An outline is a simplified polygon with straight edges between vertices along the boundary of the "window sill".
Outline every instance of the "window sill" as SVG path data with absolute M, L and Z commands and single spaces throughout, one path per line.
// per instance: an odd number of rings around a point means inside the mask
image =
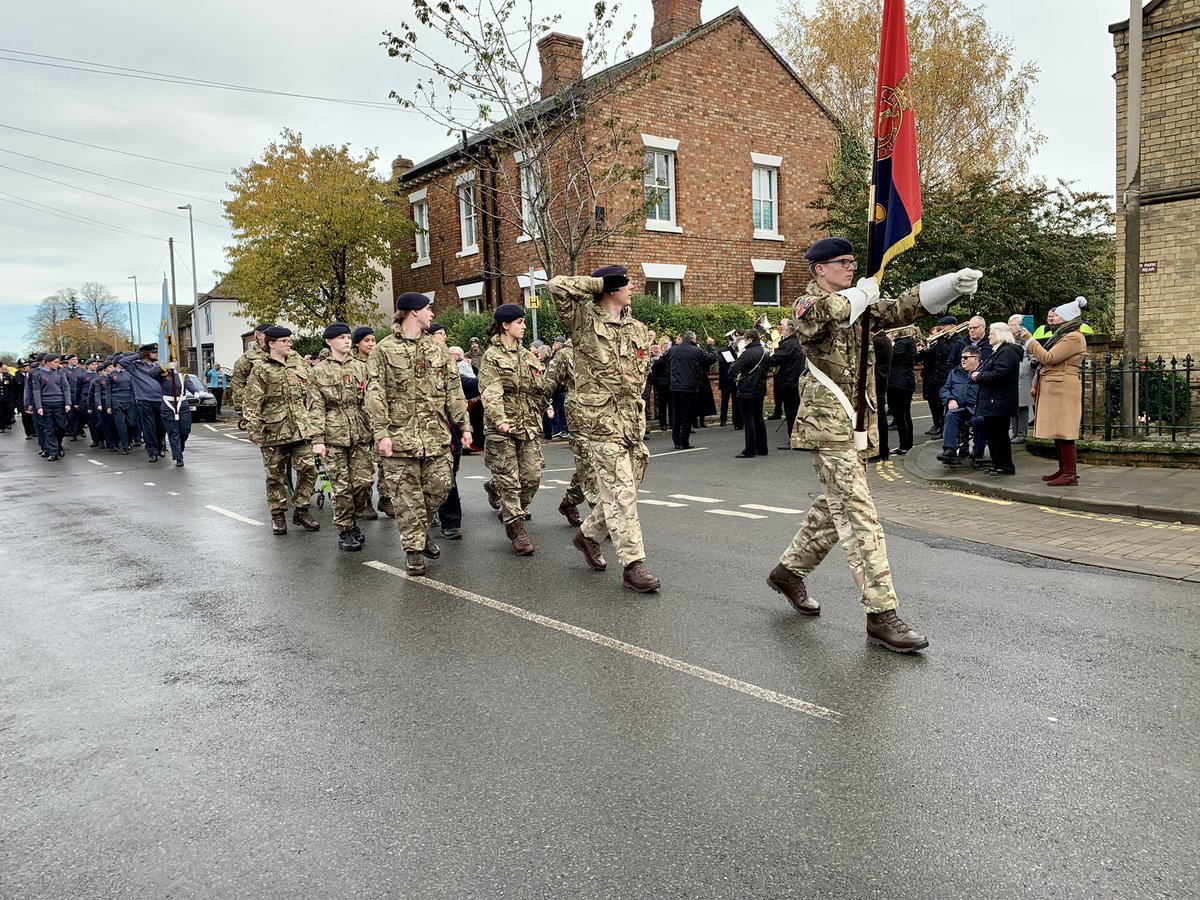
M 665 222 L 657 220 L 646 220 L 645 227 L 647 231 L 667 233 L 683 234 L 683 228 L 673 223 Z
M 526 243 L 534 240 L 534 236 L 527 234 L 522 234 L 516 239 L 515 243 L 518 244 Z
M 764 303 L 755 301 L 751 304 L 756 307 L 772 308 L 776 308 L 780 307 L 780 302 L 778 301 L 768 303 Z
M 431 265 L 431 259 L 428 258 L 424 259 L 419 259 L 410 266 L 411 269 L 416 269 L 424 267 Z
M 756 230 L 753 235 L 753 239 L 758 240 L 767 240 L 771 241 L 784 242 L 787 238 L 775 232 L 762 231 Z
M 465 248 L 461 251 L 456 253 L 455 256 L 460 259 L 475 255 L 479 253 L 479 249 L 478 245 L 473 245 L 473 246 Z

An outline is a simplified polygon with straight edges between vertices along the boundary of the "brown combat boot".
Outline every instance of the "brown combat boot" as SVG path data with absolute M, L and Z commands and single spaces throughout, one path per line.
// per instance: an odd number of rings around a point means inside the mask
M 767 575 L 767 583 L 774 590 L 785 597 L 796 610 L 803 615 L 816 616 L 820 614 L 820 604 L 814 599 L 809 597 L 803 577 L 796 574 L 780 563 Z
M 422 576 L 426 573 L 424 558 L 422 551 L 406 551 L 406 573 L 411 576 Z
M 573 545 L 582 552 L 588 565 L 596 571 L 606 571 L 607 563 L 601 553 L 600 545 L 588 538 L 579 530 L 572 540 Z
M 311 532 L 320 531 L 320 524 L 313 519 L 311 515 L 310 510 L 307 508 L 296 508 L 293 513 L 292 522 Z
M 626 566 L 624 570 L 623 583 L 626 587 L 641 593 L 655 592 L 662 586 L 659 579 L 651 575 L 645 566 L 644 561 L 638 560 Z
M 366 520 L 376 520 L 380 517 L 372 505 L 369 495 L 359 509 L 355 509 L 355 518 Z
M 534 546 L 526 534 L 522 520 L 518 520 L 505 525 L 505 531 L 512 544 L 513 552 L 519 556 L 529 556 L 535 552 Z
M 391 498 L 381 496 L 378 503 L 378 510 L 384 514 L 388 518 L 395 519 L 395 510 Z
M 867 635 L 870 642 L 899 653 L 907 653 L 927 648 L 929 643 L 925 636 L 915 631 L 899 618 L 895 609 L 879 613 L 867 613 Z
M 499 510 L 501 506 L 501 501 L 499 493 L 493 486 L 490 480 L 483 484 L 487 496 L 488 502 L 492 509 Z
M 275 535 L 283 535 L 287 534 L 286 512 L 282 511 L 271 511 L 272 525 L 272 533 Z
M 559 503 L 558 512 L 564 516 L 572 527 L 579 527 L 583 521 L 577 506 L 569 503 L 565 498 Z

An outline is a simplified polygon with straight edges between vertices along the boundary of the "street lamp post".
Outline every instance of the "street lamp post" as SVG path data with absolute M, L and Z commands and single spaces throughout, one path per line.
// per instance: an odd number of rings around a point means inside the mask
M 137 317 L 137 344 L 141 344 L 140 315 L 140 309 L 138 297 L 137 279 L 137 275 L 127 276 L 127 279 L 132 279 L 134 284 L 135 298 L 134 304 Z
M 195 315 L 197 311 L 196 307 L 199 299 L 195 251 L 193 214 L 192 203 L 176 207 L 180 209 L 186 209 L 188 213 L 191 260 L 191 271 L 193 283 L 193 321 L 192 333 L 194 342 L 197 328 Z M 198 358 L 202 355 L 200 351 L 201 342 L 196 341 Z

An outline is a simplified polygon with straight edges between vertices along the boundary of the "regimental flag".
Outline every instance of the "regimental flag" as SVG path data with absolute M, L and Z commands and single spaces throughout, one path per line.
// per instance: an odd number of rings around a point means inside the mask
M 167 362 L 179 360 L 176 336 L 173 329 L 167 280 L 165 276 L 162 286 L 162 306 L 160 318 L 159 341 L 159 351 L 158 358 L 160 366 L 164 372 L 168 370 Z
M 874 135 L 873 184 L 873 208 L 871 212 L 871 250 L 866 273 L 881 281 L 887 262 L 912 246 L 921 228 L 921 203 L 915 117 L 911 87 L 912 83 L 904 0 L 884 0 L 880 57 L 877 87 Z

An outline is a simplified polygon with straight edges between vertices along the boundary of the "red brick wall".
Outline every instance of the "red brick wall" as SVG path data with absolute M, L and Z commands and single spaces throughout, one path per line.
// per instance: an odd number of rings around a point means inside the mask
M 617 262 L 627 265 L 636 290 L 643 289 L 642 263 L 686 264 L 683 303 L 752 303 L 753 258 L 787 260 L 780 285 L 784 306 L 808 284 L 802 251 L 819 235 L 814 228 L 822 213 L 810 207 L 819 198 L 837 146 L 836 126 L 744 22 L 736 16 L 660 58 L 657 77 L 624 100 L 622 117 L 639 132 L 680 141 L 676 157 L 676 220 L 683 234 L 638 231 L 636 236 L 616 238 L 581 261 L 580 272 Z M 452 173 L 400 187 L 402 197 L 423 185 L 429 188 L 432 265 L 416 270 L 398 266 L 393 276 L 396 290 L 436 291 L 439 307 L 458 302 L 453 286 L 442 284 L 442 263 L 447 281 L 482 273 L 482 254 L 457 260 L 461 246 Z M 754 240 L 751 212 L 751 152 L 784 157 L 779 175 L 778 231 L 786 241 Z M 529 270 L 529 245 L 515 243 L 520 230 L 506 226 L 501 230 L 502 303 L 520 300 L 515 274 Z M 640 161 L 642 147 L 636 146 L 634 157 Z M 610 221 L 621 212 L 610 207 Z

